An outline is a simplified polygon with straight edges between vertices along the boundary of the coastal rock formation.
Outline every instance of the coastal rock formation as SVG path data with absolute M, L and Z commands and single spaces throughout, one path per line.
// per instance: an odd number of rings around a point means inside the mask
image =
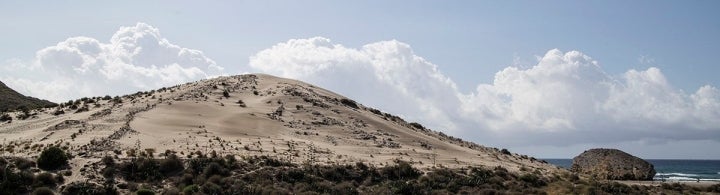
M 572 172 L 588 175 L 594 178 L 600 179 L 617 180 L 652 180 L 656 172 L 652 164 L 642 159 L 616 149 L 601 149 L 591 149 L 584 152 L 573 159 L 573 163 L 571 169 Z

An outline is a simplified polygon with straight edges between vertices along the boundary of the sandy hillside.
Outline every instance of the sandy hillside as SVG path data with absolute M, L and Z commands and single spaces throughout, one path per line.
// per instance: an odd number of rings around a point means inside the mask
M 489 167 L 502 166 L 511 171 L 517 171 L 521 169 L 535 170 L 545 173 L 561 171 L 555 167 L 523 155 L 505 155 L 496 149 L 482 146 L 429 130 L 416 123 L 409 123 L 396 116 L 367 107 L 334 93 L 303 82 L 259 74 L 215 78 L 146 92 L 140 92 L 115 99 L 92 98 L 92 103 L 79 104 L 80 109 L 63 108 L 64 114 L 54 115 L 56 108 L 42 110 L 29 119 L 0 124 L 0 134 L 3 139 L 2 150 L 5 155 L 37 155 L 44 144 L 59 144 L 67 148 L 77 157 L 71 162 L 78 180 L 82 174 L 81 167 L 98 161 L 100 157 L 110 154 L 126 157 L 129 150 L 152 150 L 157 157 L 168 150 L 176 152 L 184 157 L 194 152 L 243 155 L 269 155 L 299 163 L 347 164 L 360 161 L 376 165 L 391 163 L 397 159 L 411 162 L 419 168 L 438 166 L 454 167 L 483 166 Z M 82 105 L 87 105 L 87 111 L 82 111 Z

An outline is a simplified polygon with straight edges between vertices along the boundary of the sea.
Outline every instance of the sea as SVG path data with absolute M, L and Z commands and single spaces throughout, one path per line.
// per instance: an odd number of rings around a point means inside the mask
M 677 160 L 655 159 L 646 160 L 655 166 L 654 167 L 657 172 L 653 179 L 659 181 L 665 180 L 668 181 L 696 181 L 700 178 L 700 181 L 716 181 L 720 182 L 720 160 Z M 542 159 L 557 166 L 569 169 L 572 164 L 572 159 Z

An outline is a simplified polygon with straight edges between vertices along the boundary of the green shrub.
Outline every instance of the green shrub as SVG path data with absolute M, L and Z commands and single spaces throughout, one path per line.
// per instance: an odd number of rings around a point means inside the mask
M 222 194 L 223 192 L 223 188 L 220 186 L 211 182 L 207 182 L 202 186 L 201 191 L 206 194 Z
M 353 100 L 343 98 L 343 99 L 340 100 L 341 103 L 347 106 L 352 108 L 359 109 L 359 107 L 355 101 Z
M 160 165 L 159 166 L 160 172 L 166 176 L 174 175 L 175 174 L 179 173 L 184 170 L 184 167 L 182 162 L 176 155 L 172 154 L 170 155 L 169 155 L 167 159 L 164 159 L 160 161 Z
M 30 171 L 26 170 L 20 171 L 16 171 L 6 167 L 4 168 L 0 168 L 0 171 L 2 171 L 2 174 L 0 174 L 0 193 L 11 194 L 18 194 L 27 193 L 26 190 L 33 184 L 34 176 Z
M 421 174 L 418 170 L 414 168 L 408 163 L 404 161 L 399 161 L 397 165 L 391 166 L 387 166 L 381 169 L 381 174 L 386 178 L 391 180 L 395 180 L 402 179 L 400 180 L 409 179 L 414 179 L 421 175 Z
M 155 192 L 149 189 L 140 189 L 134 193 L 137 195 L 155 195 Z
M 120 171 L 122 175 L 126 180 L 131 181 L 157 181 L 161 179 L 163 175 L 160 171 L 158 160 L 141 157 L 141 158 L 131 160 L 131 161 L 120 164 Z
M 415 122 L 411 122 L 410 124 L 409 122 L 409 125 L 417 129 L 422 130 L 426 130 L 426 128 L 420 124 Z
M 36 166 L 36 164 L 35 162 L 25 158 L 23 158 L 18 157 L 13 159 L 14 163 L 18 169 L 23 170 L 25 170 Z
M 55 186 L 57 183 L 56 179 L 53 175 L 53 174 L 47 172 L 43 172 L 35 176 L 35 186 L 50 186 L 48 187 Z
M 73 195 L 88 195 L 105 194 L 106 191 L 100 186 L 96 184 L 88 182 L 74 182 L 72 183 L 67 185 L 63 190 L 62 194 Z
M 183 194 L 188 195 L 194 194 L 198 192 L 200 192 L 200 187 L 198 185 L 194 184 L 193 185 L 185 186 L 187 187 L 183 188 Z
M 105 166 L 110 167 L 114 167 L 116 163 L 115 162 L 114 158 L 111 156 L 104 156 L 101 161 L 102 161 Z
M 510 151 L 504 148 L 500 151 L 502 154 L 508 155 L 511 155 Z
M 530 184 L 531 186 L 536 187 L 541 187 L 546 185 L 546 182 L 536 175 L 534 174 L 524 174 L 519 177 L 519 179 L 522 181 Z
M 65 152 L 60 148 L 55 146 L 51 146 L 43 151 L 40 155 L 37 160 L 37 164 L 39 168 L 46 170 L 55 170 L 60 168 L 68 164 L 68 158 Z
M 12 119 L 12 118 L 9 114 L 5 113 L 6 114 L 2 114 L 0 117 L 0 122 L 11 121 Z
M 175 187 L 172 187 L 164 189 L 163 193 L 161 194 L 166 195 L 180 195 L 180 191 L 176 188 Z
M 216 162 L 212 162 L 207 166 L 206 166 L 203 172 L 203 175 L 207 178 L 214 175 L 226 175 L 227 171 L 218 163 Z
M 40 188 L 36 188 L 32 193 L 32 195 L 53 195 L 55 194 L 50 188 L 46 187 L 38 187 Z

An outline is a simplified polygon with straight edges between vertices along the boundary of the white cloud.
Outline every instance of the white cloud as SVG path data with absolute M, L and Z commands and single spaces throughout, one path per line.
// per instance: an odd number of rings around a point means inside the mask
M 704 86 L 690 94 L 673 87 L 658 68 L 651 67 L 646 70 L 628 70 L 624 75 L 614 76 L 606 74 L 598 62 L 578 51 L 564 52 L 554 49 L 539 57 L 537 64 L 528 68 L 508 67 L 496 73 L 493 83 L 479 84 L 474 91 L 467 93 L 460 92 L 453 81 L 439 71 L 437 66 L 414 54 L 410 46 L 394 40 L 368 44 L 360 48 L 348 48 L 321 37 L 305 39 L 293 39 L 259 52 L 250 58 L 250 67 L 261 72 L 308 81 L 356 99 L 363 103 L 394 113 L 398 113 L 411 120 L 420 121 L 431 127 L 485 143 L 522 146 L 543 144 L 568 145 L 583 143 L 605 143 L 625 141 L 677 139 L 682 140 L 695 140 L 720 137 L 720 91 L 712 86 Z
M 438 71 L 436 66 L 413 54 L 409 45 L 396 41 L 386 41 L 366 45 L 359 49 L 346 48 L 341 45 L 331 43 L 329 39 L 318 37 L 307 39 L 293 39 L 259 52 L 250 59 L 250 66 L 259 71 L 279 76 L 293 78 L 317 84 L 369 104 L 375 107 L 394 113 L 404 114 L 410 120 L 420 120 L 445 129 L 455 129 L 452 119 L 460 103 L 455 96 L 456 88 L 454 83 Z
M 35 58 L 26 62 L 15 60 L 8 61 L 0 73 L 0 80 L 24 94 L 54 101 L 62 101 L 82 97 L 109 94 L 117 95 L 158 88 L 206 78 L 223 74 L 223 68 L 207 57 L 200 51 L 181 47 L 171 43 L 166 39 L 162 37 L 158 29 L 143 23 L 139 23 L 134 26 L 128 27 L 121 27 L 108 42 L 103 42 L 87 37 L 73 37 L 61 42 L 54 46 L 50 46 L 37 52 Z

